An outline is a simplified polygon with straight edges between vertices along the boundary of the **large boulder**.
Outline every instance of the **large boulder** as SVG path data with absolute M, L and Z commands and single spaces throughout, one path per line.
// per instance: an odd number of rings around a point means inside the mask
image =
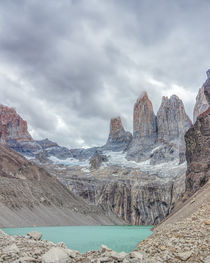
M 68 263 L 70 259 L 68 254 L 65 250 L 65 249 L 58 247 L 54 247 L 52 248 L 41 257 L 42 261 L 40 262 L 45 263 Z
M 27 234 L 31 239 L 37 240 L 41 240 L 42 236 L 42 233 L 37 231 L 32 231 Z

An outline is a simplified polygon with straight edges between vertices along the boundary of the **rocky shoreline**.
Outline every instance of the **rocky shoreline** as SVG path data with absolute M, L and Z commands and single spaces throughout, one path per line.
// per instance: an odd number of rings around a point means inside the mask
M 38 232 L 34 232 L 31 236 L 30 233 L 26 236 L 10 236 L 0 230 L 0 262 L 15 263 L 72 263 L 76 262 L 87 263 L 113 262 L 136 263 L 150 263 L 154 262 L 147 258 L 146 254 L 135 251 L 128 253 L 123 252 L 119 253 L 116 252 L 103 245 L 101 247 L 98 251 L 92 251 L 82 254 L 78 251 L 69 249 L 64 243 L 55 244 L 52 242 L 45 240 L 37 240 L 41 238 L 41 234 Z
M 64 243 L 55 244 L 46 240 L 40 240 L 42 236 L 40 232 L 32 232 L 27 234 L 27 236 L 10 236 L 0 230 L 0 262 L 13 263 L 74 263 L 78 262 L 83 263 L 116 263 L 120 262 L 125 263 L 178 263 L 182 262 L 193 263 L 210 263 L 210 180 L 182 205 L 176 212 L 171 214 L 168 218 L 156 227 L 152 236 L 141 242 L 135 250 L 129 253 L 122 252 L 118 253 L 102 245 L 100 249 L 96 251 L 92 251 L 82 254 L 77 251 L 69 249 Z

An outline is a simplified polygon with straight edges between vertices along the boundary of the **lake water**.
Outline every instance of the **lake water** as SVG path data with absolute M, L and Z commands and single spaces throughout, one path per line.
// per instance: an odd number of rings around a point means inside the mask
M 64 242 L 68 247 L 68 248 L 80 251 L 82 253 L 92 250 L 98 250 L 102 244 L 106 245 L 110 248 L 118 252 L 124 251 L 129 252 L 136 248 L 139 242 L 145 239 L 152 234 L 151 230 L 152 226 L 62 226 L 64 227 L 58 226 L 60 227 L 45 227 L 23 228 L 4 228 L 3 231 L 10 235 L 25 235 L 31 231 L 40 231 L 43 235 L 42 239 L 46 239 L 56 243 L 60 242 Z

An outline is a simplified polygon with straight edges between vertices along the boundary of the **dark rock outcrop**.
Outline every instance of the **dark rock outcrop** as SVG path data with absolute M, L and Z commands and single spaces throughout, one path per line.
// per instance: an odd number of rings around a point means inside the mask
M 110 131 L 109 136 L 107 142 L 105 146 L 103 146 L 103 149 L 108 150 L 117 151 L 126 150 L 132 139 L 132 134 L 129 132 L 125 131 L 120 117 L 114 117 L 116 118 L 112 118 L 110 122 Z
M 186 190 L 192 193 L 196 191 L 207 182 L 210 177 L 210 106 L 208 110 L 201 114 L 197 119 L 193 127 L 188 130 L 185 136 L 186 146 L 186 156 L 188 167 L 186 175 Z
M 103 162 L 107 162 L 108 160 L 107 156 L 99 153 L 100 152 L 96 152 L 92 157 L 90 160 L 90 169 L 99 169 L 101 166 Z
M 207 110 L 209 106 L 208 102 L 204 93 L 204 86 L 202 86 L 199 90 L 198 94 L 196 98 L 196 103 L 194 109 L 193 116 L 193 120 L 195 124 L 195 120 L 196 121 L 198 116 L 202 113 Z
M 195 123 L 192 128 L 188 130 L 189 131 L 185 134 L 186 148 L 186 157 L 188 166 L 186 176 L 186 188 L 188 193 L 191 194 L 195 192 L 202 186 L 207 182 L 210 177 L 210 69 L 207 72 L 207 79 L 203 86 L 204 93 L 206 97 L 206 101 L 208 102 L 209 106 L 207 110 L 199 115 Z

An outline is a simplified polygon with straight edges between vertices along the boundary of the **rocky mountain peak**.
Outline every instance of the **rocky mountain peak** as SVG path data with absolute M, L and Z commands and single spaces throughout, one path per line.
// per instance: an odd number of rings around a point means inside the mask
M 154 113 L 152 102 L 150 101 L 146 92 L 143 92 L 141 96 L 139 97 L 134 106 L 133 119 L 133 136 L 136 137 L 141 138 L 148 137 L 152 137 L 156 134 L 157 128 L 156 121 L 156 117 Z
M 14 108 L 10 108 L 6 106 L 2 105 L 0 105 L 0 142 L 5 144 L 6 142 L 11 140 L 22 141 L 31 141 L 33 140 L 31 136 L 28 131 L 27 124 L 27 122 L 20 117 L 17 113 Z
M 206 73 L 207 75 L 207 79 L 203 85 L 199 90 L 198 94 L 196 98 L 196 103 L 194 108 L 193 119 L 194 123 L 199 115 L 207 110 L 210 105 L 210 68 Z
M 109 135 L 105 148 L 115 150 L 123 150 L 127 147 L 130 142 L 132 138 L 132 136 L 130 132 L 125 131 L 120 117 L 118 116 L 119 117 L 115 117 L 110 120 L 110 131 Z
M 122 122 L 120 117 L 118 116 L 119 117 L 112 118 L 110 121 L 110 135 L 108 136 L 112 137 L 112 139 L 119 137 L 120 134 L 125 132 Z
M 179 139 L 183 140 L 185 132 L 190 128 L 192 124 L 190 119 L 186 113 L 184 107 L 182 100 L 180 100 L 178 96 L 174 95 L 173 94 L 170 98 L 166 97 L 162 97 L 162 102 L 157 114 L 158 139 L 161 140 L 168 141 L 172 141 L 178 139 Z

